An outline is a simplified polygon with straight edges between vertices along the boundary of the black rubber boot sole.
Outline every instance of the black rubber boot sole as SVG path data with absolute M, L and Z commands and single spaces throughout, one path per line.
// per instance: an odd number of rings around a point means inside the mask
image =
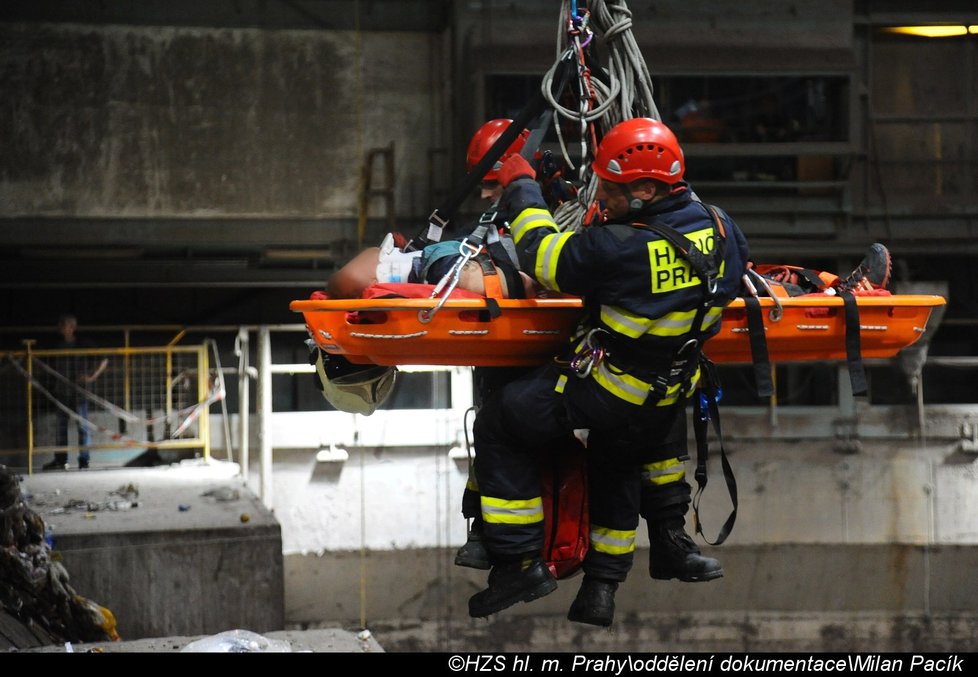
M 664 571 L 653 568 L 650 571 L 651 578 L 658 580 L 668 580 L 677 579 L 683 582 L 705 582 L 725 576 L 722 568 L 715 570 L 699 573 L 692 573 L 680 572 L 669 570 Z
M 614 614 L 614 608 L 588 611 L 580 608 L 585 605 L 579 604 L 577 600 L 572 604 L 567 615 L 567 619 L 573 622 L 588 624 L 601 627 L 608 627 L 612 625 Z
M 473 549 L 468 542 L 457 551 L 454 561 L 454 565 L 481 570 L 491 570 L 491 565 L 488 558 L 488 554 L 482 546 L 481 550 L 478 548 Z
M 549 579 L 540 583 L 529 589 L 517 590 L 510 594 L 496 599 L 490 599 L 491 588 L 474 595 L 469 599 L 469 616 L 475 618 L 483 618 L 508 608 L 520 602 L 529 602 L 543 597 L 555 591 L 558 586 L 556 579 Z

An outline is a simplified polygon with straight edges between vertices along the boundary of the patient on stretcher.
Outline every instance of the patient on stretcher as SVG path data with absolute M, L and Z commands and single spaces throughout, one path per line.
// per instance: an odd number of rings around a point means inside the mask
M 461 257 L 459 240 L 451 240 L 430 245 L 421 250 L 406 252 L 396 246 L 397 237 L 388 233 L 380 247 L 370 247 L 363 250 L 330 277 L 326 285 L 326 295 L 332 299 L 363 298 L 376 284 L 407 283 L 430 285 L 432 293 L 436 285 L 452 273 L 452 267 Z M 516 265 L 506 262 L 496 262 L 483 251 L 461 265 L 454 288 L 480 296 L 499 298 L 536 298 L 540 290 L 529 276 L 516 269 Z
M 760 295 L 790 297 L 812 294 L 836 295 L 845 292 L 855 295 L 890 295 L 886 288 L 889 283 L 892 265 L 890 255 L 886 247 L 879 243 L 873 243 L 863 259 L 851 273 L 844 278 L 832 273 L 797 266 L 774 264 L 748 264 L 749 272 L 744 281 L 750 293 L 756 292 Z

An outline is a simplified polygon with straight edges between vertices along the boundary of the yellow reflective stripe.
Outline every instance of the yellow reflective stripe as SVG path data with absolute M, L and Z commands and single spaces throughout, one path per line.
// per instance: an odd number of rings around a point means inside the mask
M 645 335 L 668 337 L 681 336 L 691 331 L 696 310 L 670 312 L 655 320 L 629 312 L 619 307 L 605 305 L 601 307 L 600 319 L 603 324 L 618 333 L 630 338 L 639 338 Z M 716 322 L 722 315 L 722 307 L 712 307 L 705 313 L 702 325 L 703 330 Z
M 556 384 L 554 390 L 559 393 L 563 393 L 568 380 L 567 375 L 560 375 Z
M 556 269 L 561 250 L 569 238 L 573 236 L 573 232 L 566 233 L 556 233 L 546 236 L 542 239 L 536 256 L 534 276 L 543 286 L 556 291 L 561 291 L 556 281 Z
M 649 384 L 627 374 L 615 374 L 609 370 L 607 362 L 603 361 L 598 365 L 597 369 L 593 369 L 591 374 L 597 383 L 619 398 L 637 405 L 643 404 L 648 394 Z
M 644 404 L 648 396 L 651 384 L 626 373 L 615 373 L 610 370 L 607 361 L 603 361 L 591 373 L 596 382 L 614 395 L 633 404 L 640 405 Z M 676 402 L 680 393 L 682 384 L 678 383 L 668 387 L 665 396 L 657 402 L 655 406 L 665 406 Z
M 644 316 L 631 313 L 619 307 L 602 305 L 600 312 L 600 320 L 606 326 L 621 334 L 630 338 L 637 338 L 647 333 L 652 325 L 653 320 Z
M 666 460 L 643 465 L 641 475 L 643 484 L 657 485 L 659 486 L 680 481 L 684 479 L 685 475 L 685 467 L 684 462 L 677 458 Z
M 590 547 L 596 551 L 612 555 L 625 555 L 633 552 L 635 548 L 636 530 L 618 530 L 610 529 L 590 524 Z
M 538 208 L 529 208 L 522 211 L 510 225 L 510 230 L 514 243 L 518 243 L 523 236 L 533 228 L 544 227 L 556 229 L 558 228 L 550 213 L 547 210 Z
M 481 507 L 483 519 L 486 523 L 507 524 L 532 524 L 544 521 L 543 506 L 541 497 L 523 500 L 511 500 L 495 498 L 481 495 Z
M 614 373 L 609 367 L 608 362 L 602 362 L 590 373 L 596 382 L 615 396 L 633 404 L 641 405 L 645 403 L 651 384 L 627 374 Z M 655 403 L 655 406 L 667 406 L 676 402 L 682 394 L 682 383 L 678 383 L 667 388 L 666 395 Z M 687 397 L 691 396 L 701 376 L 700 368 L 698 365 L 690 380 L 690 388 L 685 393 Z
M 723 309 L 722 307 L 711 307 L 705 315 L 702 324 L 702 328 L 706 328 L 710 326 L 720 319 L 722 315 Z
M 693 321 L 697 310 L 691 310 L 689 311 L 676 311 L 668 313 L 657 320 L 654 324 L 649 333 L 656 336 L 680 336 L 689 333 L 692 329 Z

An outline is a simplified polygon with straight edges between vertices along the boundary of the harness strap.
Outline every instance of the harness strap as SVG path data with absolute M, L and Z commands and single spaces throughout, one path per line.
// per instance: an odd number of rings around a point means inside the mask
M 690 360 L 681 379 L 686 380 L 698 363 L 702 368 L 699 396 L 694 400 L 694 426 L 697 448 L 697 467 L 694 475 L 697 483 L 697 489 L 692 502 L 695 521 L 695 529 L 710 545 L 720 545 L 726 540 L 735 523 L 738 504 L 736 480 L 725 452 L 720 424 L 718 401 L 721 393 L 715 364 L 700 352 L 699 360 Z M 696 271 L 703 283 L 704 299 L 694 318 L 691 334 L 700 340 L 703 318 L 717 290 L 716 280 L 724 254 L 725 230 L 716 208 L 711 205 L 704 205 L 712 218 L 716 237 L 716 245 L 710 258 L 698 250 L 685 236 L 672 229 L 650 228 L 673 244 Z M 724 476 L 733 507 L 715 541 L 710 541 L 703 532 L 702 523 L 699 512 L 699 502 L 708 482 L 707 462 L 709 454 L 708 424 L 711 419 L 720 444 L 721 460 Z
M 717 277 L 723 256 L 722 245 L 725 241 L 723 225 L 716 211 L 711 206 L 706 208 L 712 218 L 716 244 L 712 255 L 704 254 L 683 234 L 673 228 L 656 224 L 634 223 L 633 226 L 652 231 L 670 243 L 689 263 L 700 278 L 705 297 L 698 307 L 691 326 L 690 334 L 698 340 L 702 329 L 702 321 L 710 304 L 717 291 Z
M 435 208 L 429 217 L 427 227 L 409 242 L 404 251 L 422 249 L 427 245 L 441 240 L 444 231 L 450 227 L 456 211 L 497 161 L 528 125 L 536 119 L 537 127 L 549 125 L 552 117 L 543 114 L 548 108 L 548 102 L 541 89 L 537 88 L 532 97 L 474 167 L 470 170 L 441 206 Z M 558 101 L 570 81 L 571 75 L 576 73 L 576 64 L 569 54 L 563 56 L 557 65 L 554 76 L 555 85 L 553 96 Z M 530 147 L 529 139 L 524 148 Z
M 696 357 L 702 342 L 702 323 L 717 291 L 717 277 L 724 254 L 725 240 L 725 230 L 717 211 L 711 206 L 704 205 L 712 219 L 715 245 L 714 250 L 708 254 L 704 254 L 682 233 L 671 227 L 653 223 L 634 222 L 629 225 L 621 224 L 612 224 L 606 227 L 611 229 L 622 239 L 635 235 L 637 230 L 651 231 L 670 243 L 691 266 L 700 278 L 703 292 L 703 301 L 698 305 L 687 336 L 691 337 L 669 359 L 666 374 L 658 374 L 658 378 L 654 379 L 647 402 L 653 402 L 661 398 L 669 386 L 690 381 L 698 363 Z M 632 373 L 635 368 L 634 364 L 618 364 L 619 368 Z M 612 346 L 612 358 L 615 351 Z
M 738 491 L 732 468 L 727 458 L 723 442 L 718 403 L 721 393 L 715 365 L 706 356 L 701 356 L 701 361 L 703 374 L 699 394 L 695 399 L 693 420 L 697 449 L 697 467 L 694 475 L 697 483 L 697 490 L 692 501 L 694 514 L 695 532 L 701 535 L 708 544 L 721 545 L 731 532 L 736 520 L 738 505 Z M 723 473 L 732 504 L 731 512 L 721 528 L 715 541 L 710 541 L 704 533 L 699 510 L 699 502 L 708 482 L 707 464 L 709 453 L 709 424 L 711 420 L 719 442 Z

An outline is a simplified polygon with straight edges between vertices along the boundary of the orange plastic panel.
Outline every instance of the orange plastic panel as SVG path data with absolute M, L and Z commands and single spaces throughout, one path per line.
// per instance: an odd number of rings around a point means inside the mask
M 291 310 L 302 313 L 316 343 L 328 353 L 345 355 L 351 362 L 396 365 L 516 366 L 540 364 L 561 350 L 582 313 L 581 301 L 572 297 L 541 299 L 498 299 L 501 314 L 492 319 L 484 299 L 449 299 L 436 312 L 437 299 L 299 300 L 290 303 Z M 846 360 L 844 304 L 839 297 L 811 295 L 780 299 L 781 318 L 773 320 L 774 299 L 761 298 L 769 357 L 772 362 Z M 925 295 L 859 296 L 861 355 L 867 358 L 887 358 L 916 342 L 922 336 L 933 308 L 945 304 L 944 297 Z M 744 300 L 736 298 L 724 311 L 721 331 L 706 344 L 705 353 L 716 363 L 752 363 Z
M 447 365 L 482 366 L 537 365 L 550 358 L 564 345 L 581 314 L 582 305 L 578 298 L 496 300 L 502 313 L 492 319 L 484 299 L 450 299 L 435 312 L 437 299 L 398 299 L 293 301 L 289 308 L 303 314 L 314 340 L 325 352 L 343 355 L 352 362 L 385 365 Z
M 771 319 L 776 308 L 773 298 L 760 298 L 770 362 L 801 362 L 846 359 L 844 303 L 840 297 L 811 295 L 779 299 L 782 311 L 780 319 Z M 933 308 L 945 304 L 944 297 L 923 295 L 856 296 L 859 311 L 861 356 L 865 358 L 887 358 L 918 341 L 923 334 Z M 711 360 L 718 363 L 752 363 L 745 305 L 743 299 L 735 299 L 724 311 L 721 331 L 707 342 L 704 351 Z

